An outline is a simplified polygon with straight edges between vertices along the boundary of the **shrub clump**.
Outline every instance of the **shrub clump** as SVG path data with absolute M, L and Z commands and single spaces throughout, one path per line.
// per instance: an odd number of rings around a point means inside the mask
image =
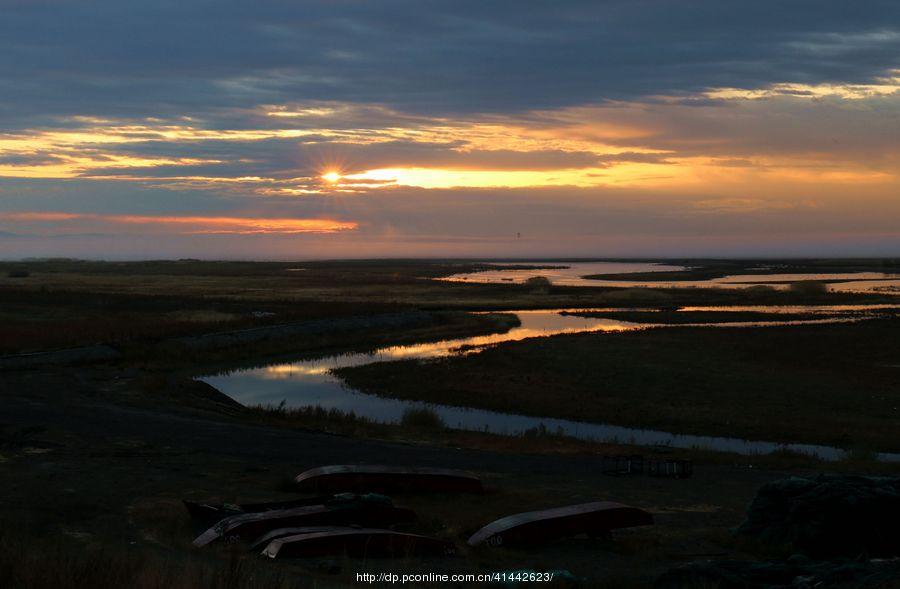
M 445 429 L 446 426 L 443 420 L 432 408 L 425 407 L 419 408 L 408 408 L 404 410 L 401 420 L 401 425 L 405 427 L 419 429 L 440 430 Z
M 771 482 L 761 488 L 749 509 L 747 519 L 737 530 L 739 535 L 755 539 L 762 545 L 772 548 L 780 548 L 790 553 L 801 553 L 813 558 L 855 558 L 864 553 L 872 557 L 892 557 L 900 555 L 900 537 L 896 532 L 900 524 L 900 477 L 874 477 L 843 475 L 821 475 L 814 479 L 792 478 Z
M 526 279 L 523 284 L 534 287 L 548 287 L 552 285 L 552 283 L 550 279 L 544 276 L 533 276 Z
M 814 295 L 827 294 L 829 291 L 827 284 L 820 281 L 801 281 L 795 282 L 790 285 L 790 291 L 797 294 Z

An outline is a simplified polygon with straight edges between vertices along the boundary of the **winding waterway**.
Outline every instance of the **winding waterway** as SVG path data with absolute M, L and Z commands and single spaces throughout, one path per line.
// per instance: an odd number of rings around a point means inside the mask
M 749 455 L 787 450 L 813 455 L 825 460 L 839 460 L 847 454 L 844 450 L 827 446 L 742 440 L 737 438 L 689 435 L 604 424 L 496 412 L 486 410 L 395 399 L 362 393 L 349 388 L 330 371 L 337 368 L 404 359 L 430 359 L 455 354 L 476 353 L 485 347 L 534 337 L 593 332 L 613 332 L 670 327 L 663 324 L 641 324 L 610 319 L 561 315 L 562 311 L 588 311 L 584 309 L 513 311 L 522 323 L 508 332 L 425 343 L 384 347 L 368 353 L 347 353 L 207 376 L 200 379 L 245 405 L 277 405 L 283 401 L 287 407 L 315 406 L 349 412 L 382 423 L 397 423 L 408 408 L 428 407 L 437 413 L 450 428 L 514 435 L 538 429 L 586 440 L 669 446 L 676 448 L 703 448 Z M 760 311 L 780 313 L 815 313 L 820 318 L 796 321 L 754 321 L 720 324 L 695 324 L 712 328 L 726 326 L 750 327 L 856 321 L 890 307 L 886 305 L 813 306 L 684 308 L 684 310 Z M 880 454 L 881 460 L 900 461 L 900 454 Z M 589 311 L 612 311 L 616 309 L 591 309 Z

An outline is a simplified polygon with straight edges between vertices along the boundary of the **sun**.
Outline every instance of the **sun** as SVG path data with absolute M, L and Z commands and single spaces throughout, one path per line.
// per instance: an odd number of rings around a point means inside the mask
M 329 183 L 336 183 L 342 179 L 342 175 L 338 172 L 333 170 L 323 173 L 321 176 L 322 179 Z

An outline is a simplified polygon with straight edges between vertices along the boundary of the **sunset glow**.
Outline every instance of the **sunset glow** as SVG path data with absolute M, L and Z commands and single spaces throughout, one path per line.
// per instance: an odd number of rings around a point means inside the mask
M 567 243 L 572 255 L 638 255 L 698 252 L 699 243 L 745 253 L 756 251 L 874 253 L 900 244 L 900 230 L 890 220 L 900 217 L 900 65 L 896 60 L 900 31 L 877 13 L 854 22 L 821 7 L 822 27 L 805 27 L 803 17 L 773 20 L 746 7 L 712 28 L 703 16 L 712 4 L 697 7 L 696 35 L 709 35 L 709 45 L 686 44 L 668 36 L 672 22 L 687 17 L 672 6 L 574 9 L 527 6 L 516 23 L 486 6 L 477 17 L 448 6 L 447 29 L 425 18 L 413 61 L 400 63 L 389 47 L 404 36 L 358 6 L 336 20 L 323 16 L 322 33 L 285 4 L 257 17 L 223 12 L 224 21 L 251 39 L 258 52 L 236 62 L 214 52 L 194 54 L 181 71 L 146 48 L 134 46 L 148 85 L 136 82 L 127 51 L 94 55 L 88 40 L 75 36 L 16 40 L 3 55 L 13 76 L 37 59 L 24 48 L 45 43 L 48 54 L 85 55 L 83 60 L 0 94 L 0 213 L 20 215 L 14 227 L 7 215 L 0 241 L 8 252 L 28 253 L 28 236 L 53 234 L 46 222 L 20 216 L 22 210 L 85 215 L 77 221 L 60 222 L 58 230 L 79 253 L 101 255 L 100 235 L 130 233 L 150 252 L 159 242 L 139 237 L 150 227 L 186 234 L 179 221 L 134 223 L 128 218 L 353 219 L 354 231 L 310 229 L 316 252 L 349 253 L 363 241 L 368 253 L 401 254 L 411 241 L 430 254 L 531 255 L 546 245 Z M 229 246 L 248 255 L 287 255 L 291 246 L 233 241 Z M 233 234 L 285 235 L 307 233 L 307 226 L 232 227 Z M 444 33 L 475 52 L 449 56 L 439 41 Z M 7 22 L 35 17 L 34 6 L 24 2 L 9 11 Z M 65 228 L 103 218 L 92 237 Z M 171 244 L 215 252 L 222 247 L 174 239 Z M 778 43 L 758 32 L 775 29 Z
M 45 212 L 22 212 L 18 213 L 0 213 L 0 225 L 24 222 L 52 223 L 63 231 L 67 222 L 78 222 L 77 228 L 82 229 L 86 226 L 97 224 L 114 226 L 119 224 L 153 226 L 164 228 L 168 227 L 177 233 L 192 234 L 287 234 L 312 233 L 330 233 L 353 230 L 358 227 L 358 223 L 324 219 L 262 218 L 182 216 L 110 215 Z

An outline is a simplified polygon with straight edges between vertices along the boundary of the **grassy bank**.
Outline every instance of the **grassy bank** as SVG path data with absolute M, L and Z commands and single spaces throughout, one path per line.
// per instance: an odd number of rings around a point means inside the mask
M 585 440 L 565 436 L 546 428 L 537 427 L 526 430 L 518 435 L 507 435 L 452 429 L 445 424 L 436 413 L 428 409 L 409 411 L 398 424 L 383 424 L 355 414 L 334 409 L 327 410 L 317 406 L 286 408 L 279 406 L 254 406 L 241 411 L 241 416 L 262 424 L 313 431 L 364 439 L 435 445 L 456 449 L 463 448 L 510 454 L 608 456 L 640 454 L 648 459 L 665 460 L 675 458 L 692 460 L 696 463 L 721 465 L 736 468 L 757 468 L 794 471 L 805 470 L 815 471 L 826 469 L 830 472 L 843 473 L 861 472 L 889 475 L 897 473 L 896 465 L 875 460 L 873 453 L 860 448 L 840 461 L 826 462 L 809 455 L 786 450 L 762 455 L 743 455 L 696 448 L 678 449 L 661 446 L 650 447 L 620 443 Z
M 0 354 L 69 346 L 175 337 L 215 329 L 236 329 L 282 322 L 416 309 L 495 310 L 582 307 L 667 307 L 693 305 L 896 303 L 898 298 L 887 295 L 774 291 L 770 289 L 667 289 L 551 286 L 538 288 L 516 284 L 478 284 L 432 280 L 458 272 L 472 271 L 485 266 L 470 262 L 430 261 L 365 261 L 284 263 L 214 262 L 144 262 L 122 263 L 59 261 L 52 262 L 0 263 L 0 317 L 8 327 L 0 337 Z M 19 278 L 8 275 L 27 268 L 28 276 Z
M 223 563 L 195 557 L 168 555 L 161 551 L 127 545 L 103 544 L 94 543 L 88 545 L 66 536 L 42 537 L 27 533 L 14 533 L 8 529 L 0 532 L 0 586 L 12 588 L 47 589 L 120 589 L 126 587 L 136 589 L 254 589 L 262 587 L 269 589 L 298 589 L 314 586 L 321 587 L 338 586 L 326 579 L 299 578 L 235 553 L 232 559 Z
M 155 343 L 167 339 L 214 331 L 235 330 L 284 323 L 404 311 L 411 307 L 392 303 L 375 301 L 367 303 L 332 301 L 286 301 L 274 296 L 268 301 L 246 301 L 184 293 L 175 285 L 165 294 L 143 294 L 78 288 L 79 281 L 73 279 L 68 286 L 32 289 L 20 284 L 0 285 L 0 320 L 4 324 L 0 336 L 0 354 L 28 352 L 99 344 L 122 345 Z
M 900 260 L 896 259 L 847 259 L 744 260 L 705 260 L 701 259 L 665 260 L 668 264 L 688 266 L 682 271 L 653 271 L 637 273 L 610 273 L 590 275 L 585 278 L 599 280 L 682 281 L 694 281 L 715 279 L 737 274 L 743 275 L 764 276 L 768 274 L 794 274 L 801 273 L 828 274 L 862 272 L 876 272 L 895 273 L 900 272 Z
M 151 372 L 198 375 L 230 370 L 253 368 L 271 364 L 349 352 L 366 353 L 383 346 L 406 345 L 504 332 L 520 324 L 515 314 L 504 313 L 474 314 L 451 311 L 425 313 L 425 321 L 417 324 L 373 329 L 350 329 L 342 331 L 327 331 L 291 337 L 273 337 L 244 346 L 236 345 L 210 349 L 188 348 L 170 340 L 143 346 L 132 346 L 126 349 L 125 362 Z
M 583 317 L 604 318 L 646 324 L 661 324 L 672 325 L 702 323 L 762 322 L 769 321 L 789 321 L 821 319 L 821 315 L 806 313 L 782 313 L 723 311 L 577 311 L 572 313 L 566 312 L 561 314 Z
M 352 387 L 372 393 L 541 416 L 548 416 L 688 433 L 873 448 L 883 451 L 900 451 L 900 319 L 846 324 L 755 329 L 727 328 L 671 328 L 619 334 L 588 334 L 534 339 L 487 350 L 479 354 L 427 362 L 401 361 L 341 369 L 336 372 Z

